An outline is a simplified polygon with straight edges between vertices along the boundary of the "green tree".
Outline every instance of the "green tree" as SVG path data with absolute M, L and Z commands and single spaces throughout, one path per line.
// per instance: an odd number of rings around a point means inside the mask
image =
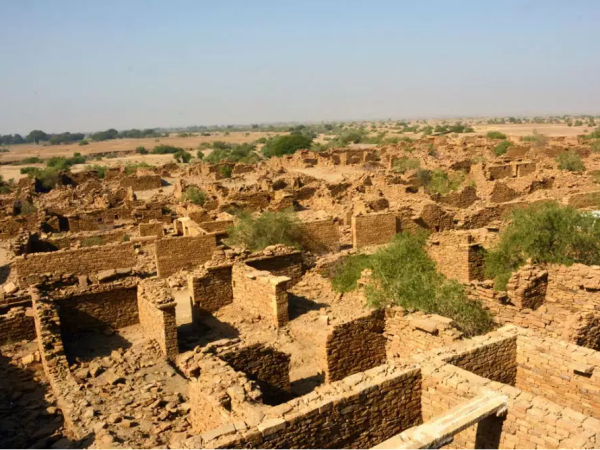
M 585 167 L 583 162 L 577 153 L 571 150 L 567 150 L 559 153 L 556 159 L 558 163 L 558 169 L 575 172 L 581 172 L 585 171 Z
M 600 264 L 600 223 L 591 214 L 580 212 L 571 207 L 550 203 L 535 204 L 525 209 L 514 210 L 512 219 L 505 231 L 501 233 L 498 245 L 486 255 L 486 272 L 488 277 L 495 279 L 494 287 L 499 290 L 504 290 L 512 273 L 530 259 L 535 264 L 546 264 L 553 263 L 569 265 L 576 263 L 592 265 Z
M 199 206 L 203 206 L 207 200 L 207 196 L 205 192 L 193 186 L 189 186 L 185 191 L 182 196 L 182 200 L 187 201 L 194 204 Z
M 501 139 L 505 140 L 506 139 L 506 135 L 498 131 L 490 131 L 486 133 L 486 137 L 489 139 Z
M 40 130 L 33 130 L 27 135 L 26 139 L 28 142 L 32 142 L 37 144 L 40 142 L 49 140 L 49 135 L 44 132 Z
M 179 163 L 187 163 L 191 160 L 192 156 L 191 154 L 182 149 L 173 154 L 174 159 Z
M 496 156 L 500 156 L 505 154 L 510 146 L 512 145 L 510 141 L 504 140 L 495 146 L 492 151 Z
M 301 243 L 302 232 L 299 221 L 293 211 L 288 211 L 274 212 L 266 211 L 257 217 L 248 212 L 243 211 L 237 214 L 236 226 L 231 227 L 228 231 L 228 238 L 226 241 L 228 245 L 245 247 L 252 251 L 259 251 L 271 245 L 282 244 L 297 248 L 301 248 Z
M 293 154 L 298 150 L 310 148 L 312 142 L 311 138 L 301 135 L 287 135 L 285 136 L 280 136 L 267 141 L 262 150 L 263 155 L 270 158 L 275 156 L 279 157 L 285 155 Z
M 375 254 L 350 256 L 338 270 L 334 271 L 332 282 L 334 289 L 342 292 L 355 288 L 357 280 L 365 268 L 370 269 L 369 281 L 365 289 L 368 303 L 376 308 L 392 304 L 401 306 L 410 310 L 415 309 L 428 313 L 439 314 L 453 319 L 457 326 L 468 336 L 485 333 L 491 329 L 493 325 L 491 316 L 482 306 L 480 302 L 469 299 L 464 287 L 454 281 L 450 281 L 437 271 L 435 262 L 430 258 L 425 250 L 426 235 L 402 233 L 396 236 L 390 244 L 379 248 Z

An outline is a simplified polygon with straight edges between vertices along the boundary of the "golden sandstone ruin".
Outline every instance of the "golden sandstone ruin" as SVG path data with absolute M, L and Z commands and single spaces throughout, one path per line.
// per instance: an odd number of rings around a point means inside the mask
M 489 157 L 493 143 L 482 137 L 437 137 L 415 141 L 412 155 L 427 167 L 466 171 L 469 181 L 458 191 L 442 196 L 426 194 L 411 172 L 397 174 L 391 168 L 404 153 L 401 146 L 331 150 L 320 153 L 304 151 L 252 165 L 232 164 L 233 179 L 222 180 L 218 164 L 166 165 L 127 175 L 117 168 L 100 180 L 91 173 L 65 174 L 60 187 L 41 194 L 33 179 L 20 180 L 18 193 L 1 196 L 0 239 L 10 248 L 11 260 L 0 291 L 1 399 L 2 446 L 32 447 L 158 448 L 599 448 L 600 442 L 600 267 L 583 265 L 538 267 L 527 264 L 512 276 L 505 292 L 494 291 L 483 270 L 483 253 L 495 244 L 511 210 L 551 199 L 583 209 L 594 209 L 598 195 L 588 176 L 555 170 L 552 151 L 567 146 L 596 165 L 584 143 L 552 142 L 543 150 L 522 142 L 502 157 Z M 389 243 L 396 233 L 421 229 L 430 233 L 426 250 L 444 275 L 467 286 L 471 296 L 482 301 L 498 325 L 494 331 L 468 340 L 447 317 L 394 308 L 369 309 L 360 291 L 342 295 L 333 291 L 325 273 L 351 253 Z M 276 245 L 255 253 L 226 245 L 227 232 L 236 221 L 230 210 L 279 211 L 294 207 L 301 221 L 302 249 Z M 179 200 L 188 186 L 202 187 L 208 198 L 202 207 Z M 18 214 L 19 203 L 27 199 L 38 207 L 33 215 Z M 317 171 L 341 174 L 335 182 L 315 175 Z M 488 155 L 488 161 L 478 161 L 476 155 Z

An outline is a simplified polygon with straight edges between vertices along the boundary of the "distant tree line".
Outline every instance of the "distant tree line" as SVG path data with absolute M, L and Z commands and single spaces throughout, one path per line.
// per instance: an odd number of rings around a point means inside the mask
M 16 134 L 0 135 L 0 146 L 5 145 L 14 145 L 28 143 L 36 143 L 34 144 L 46 143 L 50 145 L 68 144 L 85 141 L 86 135 L 83 133 L 73 133 L 69 132 L 57 133 L 47 133 L 41 130 L 32 130 L 26 137 Z M 113 128 L 106 130 L 93 133 L 88 136 L 89 140 L 96 141 L 102 141 L 120 138 L 157 138 L 166 135 L 153 129 L 134 129 L 119 131 Z

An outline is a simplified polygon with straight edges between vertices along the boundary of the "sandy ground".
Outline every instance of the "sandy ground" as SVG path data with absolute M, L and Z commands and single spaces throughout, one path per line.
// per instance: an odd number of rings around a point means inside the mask
M 516 124 L 494 125 L 477 125 L 473 127 L 477 134 L 485 134 L 489 131 L 499 131 L 509 136 L 524 136 L 533 134 L 534 131 L 548 136 L 555 137 L 563 136 L 570 137 L 575 137 L 581 134 L 585 134 L 585 130 L 592 131 L 592 129 L 588 127 L 570 127 L 565 124 Z

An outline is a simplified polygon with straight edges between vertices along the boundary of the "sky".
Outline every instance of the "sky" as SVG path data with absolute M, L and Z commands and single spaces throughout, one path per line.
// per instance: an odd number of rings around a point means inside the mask
M 227 124 L 419 118 L 426 117 L 600 113 L 600 1 L 594 0 L 437 0 L 372 0 L 366 1 L 343 0 L 124 0 L 0 0 L 0 134 L 27 133 L 34 128 L 53 132 Z

